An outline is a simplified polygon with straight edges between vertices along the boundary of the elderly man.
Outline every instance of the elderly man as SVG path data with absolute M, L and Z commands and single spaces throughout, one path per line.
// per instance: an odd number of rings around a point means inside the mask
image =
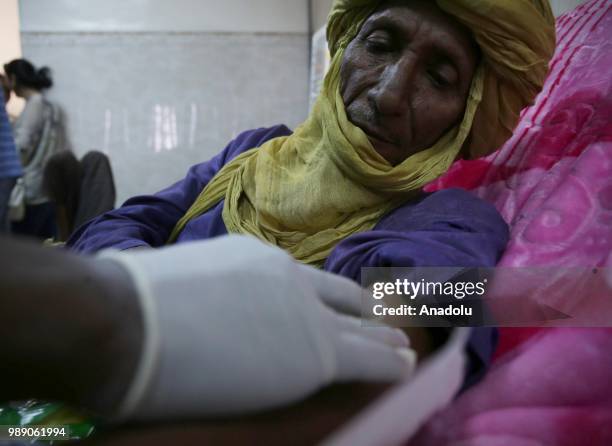
M 292 133 L 285 125 L 243 132 L 212 160 L 192 167 L 185 179 L 154 195 L 131 198 L 119 209 L 106 214 L 81 227 L 67 243 L 73 250 L 88 253 L 111 247 L 123 250 L 140 247 L 157 247 L 234 233 L 250 234 L 286 250 L 298 261 L 358 280 L 363 266 L 493 266 L 503 252 L 508 237 L 506 224 L 493 207 L 460 189 L 423 194 L 422 187 L 445 172 L 458 156 L 477 157 L 492 152 L 510 136 L 522 108 L 531 103 L 543 83 L 554 48 L 554 21 L 547 0 L 493 1 L 335 0 L 327 28 L 332 61 L 320 96 L 309 118 Z M 475 333 L 469 346 L 473 379 L 485 370 L 493 346 L 491 330 Z

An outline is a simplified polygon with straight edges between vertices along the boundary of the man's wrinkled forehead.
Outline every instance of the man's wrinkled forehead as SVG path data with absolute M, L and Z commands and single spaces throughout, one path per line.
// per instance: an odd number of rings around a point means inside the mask
M 434 0 L 391 0 L 382 1 L 370 16 L 366 19 L 361 28 L 360 34 L 366 34 L 378 27 L 382 27 L 391 31 L 399 38 L 405 41 L 410 41 L 422 24 L 424 17 L 433 29 L 436 36 L 435 43 L 439 50 L 457 61 L 457 65 L 469 65 L 469 59 L 479 58 L 480 50 L 470 30 L 456 19 L 439 8 Z

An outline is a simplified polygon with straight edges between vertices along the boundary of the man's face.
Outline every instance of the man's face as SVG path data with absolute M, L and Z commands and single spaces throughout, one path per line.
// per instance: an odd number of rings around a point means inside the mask
M 349 120 L 365 132 L 376 151 L 392 165 L 397 165 L 413 154 L 432 146 L 439 138 L 462 120 L 471 83 L 479 58 L 478 51 L 469 31 L 437 7 L 434 2 L 425 0 L 393 0 L 386 2 L 366 20 L 359 33 L 347 47 L 341 66 L 341 93 Z

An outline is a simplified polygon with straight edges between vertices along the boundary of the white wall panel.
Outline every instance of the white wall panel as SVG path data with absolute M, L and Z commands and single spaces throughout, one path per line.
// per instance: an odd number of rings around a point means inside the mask
M 49 92 L 49 97 L 61 104 L 68 118 L 69 133 L 75 152 L 80 155 L 91 149 L 102 150 L 110 156 L 115 173 L 120 202 L 133 195 L 155 192 L 184 177 L 189 167 L 212 157 L 240 132 L 249 129 L 283 123 L 293 127 L 305 119 L 308 108 L 308 43 L 306 35 L 200 34 L 52 34 L 24 33 L 22 38 L 24 55 L 36 63 L 50 66 L 53 70 L 55 85 Z
M 327 21 L 327 17 L 330 11 L 333 0 L 312 0 L 313 26 L 314 30 L 318 30 L 325 25 Z
M 47 94 L 62 106 L 67 117 L 72 145 L 78 156 L 94 148 L 109 154 L 115 172 L 119 202 L 133 195 L 154 192 L 182 178 L 190 166 L 211 158 L 242 130 L 282 123 L 294 127 L 306 118 L 308 107 L 308 23 L 307 0 L 20 0 L 23 54 L 38 66 L 47 65 L 53 70 L 55 85 Z
M 19 0 L 22 13 L 22 30 L 26 32 L 148 32 L 152 31 L 173 32 L 255 32 L 302 33 L 307 32 L 308 25 L 306 0 L 103 0 Z

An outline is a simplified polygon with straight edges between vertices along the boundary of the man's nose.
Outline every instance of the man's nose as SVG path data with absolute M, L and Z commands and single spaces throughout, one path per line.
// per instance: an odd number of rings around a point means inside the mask
M 410 100 L 414 92 L 415 86 L 415 61 L 409 57 L 405 57 L 386 67 L 377 86 L 373 89 L 371 98 L 375 101 L 379 112 L 384 115 L 403 115 L 408 109 L 410 105 Z

